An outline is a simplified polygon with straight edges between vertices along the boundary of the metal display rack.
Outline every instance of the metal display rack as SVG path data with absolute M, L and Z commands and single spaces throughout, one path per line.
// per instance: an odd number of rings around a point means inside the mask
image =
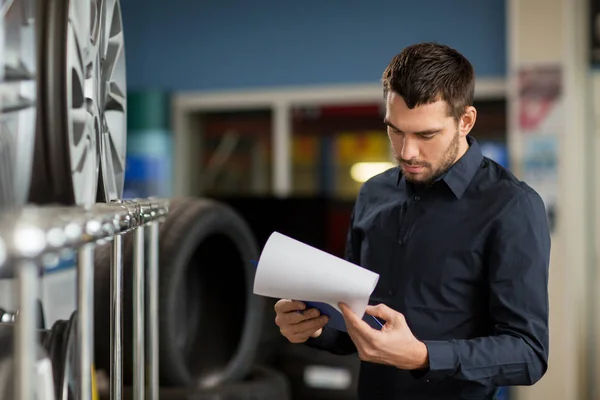
M 133 365 L 134 369 L 133 386 L 134 399 L 158 399 L 158 275 L 159 225 L 168 213 L 170 202 L 166 199 L 149 198 L 105 203 L 98 203 L 89 208 L 52 206 L 28 206 L 0 213 L 0 273 L 4 276 L 16 276 L 18 284 L 18 316 L 16 320 L 15 364 L 16 368 L 15 400 L 35 400 L 36 328 L 36 303 L 38 287 L 37 282 L 41 270 L 67 254 L 77 253 L 77 279 L 78 343 L 81 350 L 80 361 L 76 367 L 78 399 L 92 400 L 92 374 L 94 343 L 94 250 L 96 245 L 112 241 L 111 270 L 111 352 L 110 397 L 114 400 L 120 400 L 122 393 L 122 317 L 123 313 L 122 292 L 123 261 L 122 252 L 123 233 L 133 232 L 135 236 L 133 248 L 133 320 Z M 148 320 L 145 326 L 145 289 L 148 290 Z M 148 374 L 148 396 L 144 394 L 147 363 L 150 370 Z M 146 339 L 149 343 L 147 356 L 145 352 Z M 148 241 L 144 239 L 148 228 Z

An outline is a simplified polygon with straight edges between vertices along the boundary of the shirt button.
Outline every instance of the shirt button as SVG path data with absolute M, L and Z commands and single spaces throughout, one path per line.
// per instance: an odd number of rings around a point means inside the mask
M 419 196 L 415 196 L 414 199 L 415 201 L 419 201 L 420 199 L 420 197 Z
M 392 296 L 394 295 L 394 291 L 393 290 L 389 290 L 388 293 L 391 297 Z

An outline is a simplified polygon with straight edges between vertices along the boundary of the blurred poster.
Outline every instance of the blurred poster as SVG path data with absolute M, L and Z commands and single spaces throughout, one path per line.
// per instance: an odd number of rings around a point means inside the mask
M 534 65 L 521 68 L 518 75 L 519 79 L 519 129 L 522 134 L 538 134 L 555 133 L 562 127 L 564 110 L 562 104 L 562 68 L 558 65 Z
M 564 131 L 564 120 L 562 72 L 560 65 L 534 65 L 521 68 L 519 72 L 519 94 L 518 101 L 519 129 L 522 144 L 521 177 L 524 181 L 540 194 L 545 204 L 551 231 L 555 225 L 558 191 L 558 142 Z

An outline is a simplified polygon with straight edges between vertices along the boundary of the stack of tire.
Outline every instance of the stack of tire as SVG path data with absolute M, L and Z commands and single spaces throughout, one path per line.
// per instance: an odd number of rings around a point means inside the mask
M 127 137 L 127 93 L 123 25 L 120 0 L 14 0 L 3 5 L 0 17 L 0 212 L 29 204 L 90 207 L 96 202 L 122 201 Z M 249 228 L 241 217 L 224 204 L 204 199 L 173 199 L 169 214 L 160 231 L 159 356 L 161 399 L 289 399 L 289 382 L 275 370 L 260 365 L 256 356 L 262 330 L 264 302 L 252 294 L 254 270 L 251 263 L 258 255 L 257 245 Z M 79 352 L 76 344 L 77 310 L 70 319 L 55 322 L 50 330 L 40 325 L 41 360 L 48 360 L 52 365 L 56 398 L 73 398 L 74 370 Z M 96 249 L 95 292 L 95 359 L 97 369 L 109 370 L 110 304 L 110 247 L 101 246 Z M 130 385 L 132 372 L 132 241 L 130 235 L 124 235 L 124 383 Z M 0 382 L 12 381 L 3 372 L 12 373 L 12 351 L 0 354 Z M 125 388 L 125 399 L 131 389 Z
M 258 248 L 251 230 L 245 221 L 230 207 L 210 199 L 182 198 L 172 200 L 167 218 L 160 228 L 159 275 L 159 354 L 160 398 L 165 400 L 188 399 L 257 400 L 276 399 L 285 400 L 291 398 L 288 380 L 280 373 L 259 363 L 259 348 L 263 327 L 264 299 L 253 294 L 254 268 L 251 261 L 258 258 Z M 110 246 L 101 246 L 96 249 L 95 298 L 95 314 L 96 366 L 106 372 L 110 371 L 110 337 L 107 328 L 110 324 Z M 123 241 L 124 280 L 124 337 L 123 350 L 125 399 L 131 398 L 133 339 L 132 288 L 133 234 L 126 234 Z

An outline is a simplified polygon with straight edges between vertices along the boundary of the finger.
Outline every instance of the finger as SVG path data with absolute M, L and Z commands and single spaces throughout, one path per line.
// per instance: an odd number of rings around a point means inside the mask
M 306 330 L 297 333 L 298 336 L 303 337 L 309 336 L 311 335 L 318 330 L 322 328 L 326 325 L 328 321 L 327 318 L 322 318 L 324 319 L 319 319 L 319 323 L 316 327 L 312 327 Z
M 288 299 L 281 299 L 276 303 L 274 308 L 277 313 L 282 313 L 294 311 L 300 311 L 306 309 L 306 304 L 300 301 Z
M 310 309 L 302 312 L 293 311 L 285 313 L 278 313 L 276 317 L 276 324 L 280 326 L 283 325 L 295 324 L 321 316 L 319 309 Z
M 328 318 L 325 316 L 320 316 L 320 317 L 300 322 L 300 323 L 288 325 L 282 327 L 282 333 L 287 333 L 291 335 L 297 335 L 303 332 L 310 331 L 315 331 L 324 326 L 328 322 Z
M 301 334 L 293 335 L 287 337 L 290 342 L 293 343 L 303 343 L 307 341 L 310 337 L 318 337 L 322 332 L 323 327 L 315 330 L 311 330 Z
M 367 306 L 366 313 L 370 315 L 386 321 L 386 323 L 395 324 L 402 324 L 404 318 L 402 314 L 384 304 L 379 304 L 375 306 Z
M 353 324 L 356 324 L 357 320 L 359 319 L 349 306 L 342 302 L 341 301 L 338 305 L 343 316 L 347 323 L 349 322 Z
M 346 322 L 346 325 L 349 330 L 353 330 L 363 335 L 368 335 L 369 330 L 373 330 L 367 323 L 360 318 L 353 312 L 349 306 L 344 303 L 339 303 L 338 305 Z

